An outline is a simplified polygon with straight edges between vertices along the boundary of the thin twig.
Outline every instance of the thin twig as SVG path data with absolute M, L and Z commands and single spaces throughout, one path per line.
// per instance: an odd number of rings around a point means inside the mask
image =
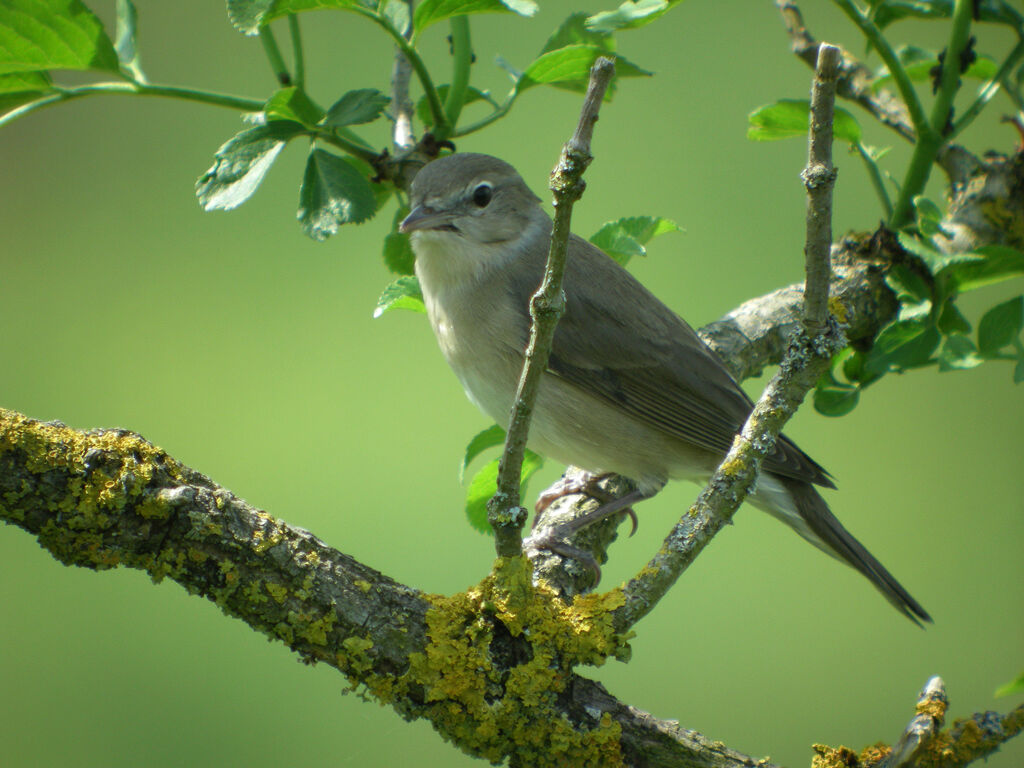
M 555 215 L 548 258 L 541 286 L 530 302 L 531 332 L 507 434 L 504 452 L 500 461 L 496 493 L 488 505 L 488 519 L 495 532 L 497 556 L 517 556 L 522 552 L 521 529 L 528 513 L 520 506 L 520 473 L 532 412 L 541 379 L 546 369 L 556 326 L 564 310 L 562 283 L 569 237 L 572 208 L 584 191 L 582 175 L 591 161 L 590 146 L 602 99 L 614 72 L 614 60 L 600 56 L 591 69 L 589 85 L 575 132 L 563 149 L 558 163 L 552 173 L 550 187 L 554 195 Z
M 828 239 L 824 248 L 809 239 L 831 230 L 831 194 L 825 199 L 816 194 L 807 214 L 809 240 L 804 252 L 821 262 L 808 266 L 805 296 L 825 296 L 805 302 L 823 306 L 822 323 L 806 323 L 797 327 L 778 372 L 765 389 L 727 455 L 693 505 L 674 527 L 650 562 L 623 587 L 623 605 L 613 613 L 613 625 L 621 631 L 629 628 L 650 611 L 722 527 L 728 523 L 755 484 L 763 457 L 771 451 L 782 428 L 827 367 L 833 354 L 845 346 L 845 337 L 827 313 L 827 295 L 830 270 Z M 810 158 L 805 177 L 815 161 L 825 155 L 820 143 L 832 140 L 832 107 L 823 103 L 834 99 L 834 74 L 821 71 L 836 68 L 839 52 L 834 46 L 822 45 L 813 85 L 812 104 L 818 105 L 810 131 Z M 828 174 L 831 163 L 827 161 L 823 170 Z
M 902 102 L 885 89 L 876 94 L 871 88 L 874 73 L 847 51 L 842 51 L 842 61 L 839 68 L 837 95 L 841 98 L 857 103 L 885 125 L 893 129 L 906 139 L 914 141 L 916 134 L 909 113 Z M 799 8 L 794 0 L 775 0 L 791 42 L 792 51 L 812 68 L 816 67 L 818 43 L 806 28 Z
M 801 175 L 807 191 L 807 205 L 805 258 L 806 284 L 803 322 L 808 333 L 812 335 L 823 331 L 828 315 L 828 289 L 830 273 L 829 255 L 832 241 L 832 194 L 837 173 L 832 161 L 832 131 L 837 77 L 841 54 L 839 48 L 823 43 L 818 49 L 818 59 L 811 93 L 808 163 Z
M 410 150 L 415 144 L 412 120 L 414 107 L 409 97 L 409 85 L 412 73 L 410 61 L 401 48 L 396 46 L 391 82 L 392 92 L 392 107 L 394 119 L 393 142 L 397 151 Z M 408 40 L 412 32 L 411 21 L 400 33 Z M 413 0 L 407 0 L 410 21 L 414 10 Z

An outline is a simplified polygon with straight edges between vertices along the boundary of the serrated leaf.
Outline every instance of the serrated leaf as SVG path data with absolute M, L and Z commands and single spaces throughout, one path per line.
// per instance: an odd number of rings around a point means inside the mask
M 1024 296 L 1018 296 L 992 308 L 983 315 L 978 325 L 978 349 L 982 355 L 992 355 L 1013 342 L 1024 328 Z
M 531 0 L 425 0 L 415 8 L 413 25 L 417 35 L 434 23 L 454 16 L 494 12 L 509 12 L 528 17 L 534 16 L 538 9 L 537 4 Z
M 119 68 L 117 54 L 99 19 L 79 0 L 5 0 L 0 5 L 0 74 L 58 69 L 91 70 L 117 72 Z
M 784 99 L 754 110 L 748 117 L 748 127 L 747 138 L 756 141 L 769 141 L 795 137 L 807 138 L 809 127 L 810 106 L 808 100 Z M 845 110 L 837 107 L 834 114 L 833 129 L 834 137 L 856 145 L 861 139 L 862 132 L 859 124 L 852 114 Z
M 377 318 L 392 310 L 399 309 L 404 309 L 422 313 L 426 311 L 423 303 L 422 292 L 416 277 L 413 275 L 400 277 L 385 288 L 378 299 L 372 317 Z
M 304 232 L 313 239 L 321 241 L 336 233 L 340 226 L 347 223 L 359 223 L 373 216 L 377 208 L 373 191 L 369 182 L 359 170 L 345 159 L 320 148 L 314 148 L 310 151 L 300 192 L 300 201 L 297 216 Z
M 942 274 L 950 278 L 959 292 L 965 292 L 1020 276 L 1024 274 L 1024 253 L 1008 246 L 986 246 L 977 249 L 970 255 L 979 258 L 952 264 L 943 270 Z
M 137 45 L 137 12 L 132 0 L 117 0 L 116 9 L 116 21 L 115 50 L 122 71 L 135 81 L 142 83 L 148 82 L 141 68 Z
M 459 469 L 459 482 L 463 483 L 466 470 L 475 458 L 487 449 L 504 444 L 506 431 L 496 424 L 476 434 L 467 445 L 464 456 Z
M 813 403 L 816 410 L 825 416 L 836 417 L 844 416 L 853 410 L 859 402 L 860 388 L 856 386 L 844 384 L 838 382 L 821 380 L 813 392 Z
M 680 0 L 627 0 L 614 10 L 599 12 L 589 17 L 586 22 L 586 26 L 591 30 L 609 33 L 627 29 L 634 29 L 650 23 L 659 18 L 681 2 Z
M 467 490 L 466 501 L 466 514 L 471 525 L 479 531 L 491 534 L 493 532 L 487 519 L 487 503 L 496 491 L 496 487 L 499 459 L 494 459 L 479 470 L 473 477 Z M 522 464 L 520 493 L 525 497 L 527 484 L 530 478 L 543 464 L 543 459 L 532 451 L 526 450 Z
M 970 369 L 982 364 L 985 360 L 977 354 L 977 348 L 971 339 L 961 334 L 951 334 L 945 338 L 939 356 L 939 371 L 963 370 Z
M 574 84 L 584 88 L 588 80 L 590 70 L 597 57 L 608 53 L 604 48 L 594 45 L 578 44 L 565 47 L 543 53 L 529 65 L 520 78 L 518 88 L 520 92 L 537 84 Z M 622 57 L 615 56 L 616 79 L 624 77 L 650 76 L 652 73 L 638 67 Z
M 269 120 L 287 120 L 297 122 L 311 128 L 317 124 L 323 117 L 323 111 L 313 103 L 302 89 L 296 86 L 291 86 L 278 90 L 264 103 L 264 112 Z
M 907 232 L 903 231 L 898 234 L 899 243 L 904 249 L 920 258 L 926 265 L 931 273 L 937 275 L 953 265 L 980 262 L 984 258 L 975 253 L 967 252 L 943 253 Z
M 1024 692 L 1024 671 L 1016 679 L 1001 686 L 994 692 L 994 696 L 999 697 Z
M 868 372 L 881 374 L 891 370 L 903 370 L 926 363 L 940 343 L 941 337 L 936 327 L 932 324 L 930 316 L 925 315 L 902 321 L 898 321 L 886 327 L 877 337 L 872 348 L 866 356 L 865 368 Z
M 942 213 L 938 206 L 932 201 L 922 195 L 918 195 L 913 198 L 912 202 L 915 210 L 917 226 L 921 233 L 927 237 L 931 237 L 942 231 L 941 227 Z
M 882 29 L 896 21 L 906 18 L 921 18 L 930 19 L 951 18 L 954 6 L 952 0 L 887 0 L 883 3 L 872 2 L 872 17 L 876 26 Z M 1017 28 L 1019 24 L 1019 15 L 1012 12 L 1011 3 L 1000 0 L 980 0 L 976 5 L 978 16 L 981 21 L 1007 24 Z
M 246 201 L 256 190 L 287 141 L 303 131 L 301 124 L 286 121 L 275 121 L 242 131 L 219 148 L 215 155 L 215 163 L 196 183 L 197 197 L 205 210 L 231 210 Z
M 605 224 L 590 238 L 590 242 L 600 248 L 621 264 L 625 265 L 633 256 L 646 256 L 646 245 L 656 236 L 669 232 L 682 231 L 673 221 L 660 217 L 641 216 L 639 217 L 625 217 Z
M 615 52 L 615 39 L 608 33 L 590 29 L 585 25 L 589 15 L 583 12 L 577 12 L 566 18 L 548 39 L 540 52 L 541 54 L 571 45 L 579 44 L 594 45 L 600 47 L 608 53 Z
M 894 264 L 886 275 L 886 283 L 896 294 L 901 304 L 929 301 L 932 294 L 931 288 L 927 281 L 919 274 L 904 264 Z
M 392 232 L 385 237 L 383 248 L 383 259 L 387 268 L 393 273 L 401 275 L 414 275 L 414 267 L 415 257 L 412 250 L 408 234 L 396 232 Z
M 295 13 L 312 10 L 343 9 L 360 4 L 359 0 L 227 0 L 227 6 L 230 21 L 237 29 L 247 35 L 257 35 L 260 29 L 274 19 Z
M 429 103 L 424 95 L 418 101 L 416 105 L 416 116 L 424 126 L 428 126 L 433 124 L 433 117 L 430 111 Z M 464 105 L 480 101 L 486 101 L 494 105 L 489 93 L 468 85 Z M 448 92 L 451 87 L 447 84 L 443 84 L 437 87 L 438 98 L 443 105 L 446 101 Z
M 330 107 L 324 120 L 324 125 L 330 127 L 338 127 L 346 125 L 364 124 L 375 120 L 379 117 L 390 102 L 390 98 L 375 89 L 358 89 L 348 91 Z

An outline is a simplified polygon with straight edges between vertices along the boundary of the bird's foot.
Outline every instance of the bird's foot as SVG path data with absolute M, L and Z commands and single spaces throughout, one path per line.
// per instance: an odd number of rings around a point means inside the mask
M 599 502 L 602 506 L 595 512 L 599 512 L 607 506 L 616 502 L 617 498 L 603 489 L 600 485 L 601 481 L 610 476 L 610 473 L 594 474 L 581 469 L 566 473 L 552 486 L 540 494 L 535 505 L 535 513 L 533 528 L 535 528 L 539 519 L 552 503 L 565 496 L 582 494 Z M 629 516 L 631 521 L 630 536 L 634 535 L 638 527 L 638 518 L 630 505 L 619 509 Z M 592 521 L 594 522 L 608 515 L 603 515 Z M 586 526 L 582 526 L 573 531 L 579 530 Z

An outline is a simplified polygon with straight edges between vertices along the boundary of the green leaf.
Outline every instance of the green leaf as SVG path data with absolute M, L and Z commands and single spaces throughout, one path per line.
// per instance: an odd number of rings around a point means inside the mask
M 143 83 L 147 82 L 146 75 L 142 72 L 137 45 L 137 12 L 132 0 L 117 0 L 116 9 L 116 23 L 115 50 L 122 72 L 126 73 L 133 81 Z
M 265 26 L 274 19 L 295 13 L 311 10 L 344 9 L 361 4 L 358 0 L 228 0 L 227 5 L 230 21 L 237 29 L 247 35 L 256 35 L 261 27 Z
M 879 334 L 865 360 L 865 368 L 868 372 L 881 374 L 891 370 L 902 370 L 918 366 L 928 362 L 941 340 L 940 334 L 928 315 L 925 315 L 892 323 Z
M 592 30 L 609 33 L 620 30 L 637 28 L 650 23 L 659 18 L 681 2 L 680 0 L 626 0 L 616 10 L 599 12 L 589 17 L 586 22 L 587 27 Z
M 527 17 L 533 16 L 538 10 L 537 4 L 531 0 L 425 0 L 414 9 L 414 28 L 418 34 L 432 24 L 453 16 L 492 12 L 510 12 Z
M 409 3 L 404 0 L 381 0 L 378 11 L 401 35 L 406 35 L 409 29 L 411 22 Z
M 518 88 L 520 92 L 538 84 L 570 84 L 584 89 L 588 80 L 590 69 L 598 56 L 607 55 L 608 51 L 597 45 L 578 44 L 565 47 L 543 53 L 529 65 L 520 78 Z M 641 69 L 624 58 L 615 56 L 616 78 L 625 77 L 650 76 L 651 72 Z
M 412 250 L 408 234 L 396 232 L 392 232 L 384 238 L 383 257 L 386 267 L 393 273 L 401 275 L 414 275 L 414 265 L 415 257 Z
M 472 461 L 484 451 L 495 446 L 504 445 L 506 431 L 499 426 L 495 424 L 476 434 L 467 445 L 464 456 L 459 469 L 459 482 L 463 484 L 465 473 Z
M 0 74 L 57 69 L 119 71 L 117 54 L 99 19 L 79 0 L 5 0 L 0 5 Z
M 972 369 L 983 363 L 984 359 L 977 354 L 977 349 L 971 339 L 961 334 L 951 334 L 945 338 L 939 356 L 939 370 L 943 372 L 947 371 Z
M 899 243 L 904 249 L 920 258 L 926 265 L 932 274 L 937 276 L 942 272 L 953 265 L 979 262 L 984 258 L 975 253 L 967 252 L 943 253 L 916 237 L 905 231 L 898 234 Z
M 0 115 L 41 98 L 55 91 L 48 73 L 44 72 L 21 72 L 4 75 L 0 75 Z
M 324 116 L 322 110 L 313 103 L 302 89 L 296 86 L 290 86 L 277 91 L 267 100 L 264 106 L 264 111 L 269 121 L 278 120 L 285 120 L 297 122 L 311 128 L 317 124 Z
M 466 501 L 466 513 L 470 523 L 477 530 L 486 533 L 493 533 L 487 518 L 487 502 L 495 495 L 499 459 L 494 459 L 479 470 L 473 477 L 467 490 Z M 521 495 L 525 495 L 528 480 L 543 464 L 543 459 L 531 450 L 525 450 L 521 473 Z
M 840 383 L 834 380 L 828 381 L 826 376 L 818 383 L 813 394 L 813 400 L 814 408 L 821 414 L 832 417 L 844 416 L 854 409 L 859 402 L 860 390 L 858 386 Z
M 894 264 L 886 275 L 886 283 L 896 294 L 901 304 L 929 301 L 932 295 L 931 286 L 918 272 L 911 269 L 905 264 Z
M 978 325 L 978 348 L 982 355 L 992 355 L 1013 342 L 1024 328 L 1024 296 L 1018 296 L 994 307 L 984 314 Z
M 969 334 L 972 329 L 971 325 L 952 301 L 948 301 L 943 305 L 938 322 L 938 328 L 942 333 L 947 335 L 956 333 L 961 334 Z
M 931 237 L 941 232 L 941 228 L 942 212 L 935 203 L 922 195 L 917 195 L 912 200 L 915 210 L 917 225 L 922 234 L 927 237 Z
M 240 205 L 254 193 L 287 141 L 303 131 L 301 124 L 288 121 L 274 121 L 242 131 L 219 148 L 215 155 L 215 164 L 196 182 L 196 193 L 204 210 L 230 210 Z
M 608 33 L 590 29 L 585 25 L 589 15 L 583 12 L 579 12 L 569 15 L 548 39 L 542 49 L 541 54 L 571 45 L 580 44 L 599 46 L 608 53 L 613 53 L 615 49 L 614 38 Z
M 413 275 L 399 277 L 385 288 L 378 299 L 372 317 L 377 318 L 392 310 L 403 309 L 425 313 L 425 307 L 423 303 L 422 294 L 417 278 Z
M 340 226 L 347 223 L 359 223 L 373 216 L 376 210 L 376 203 L 373 190 L 368 180 L 354 165 L 343 158 L 319 148 L 313 148 L 309 154 L 300 192 L 300 201 L 297 216 L 305 233 L 313 239 L 321 241 L 336 233 Z
M 958 263 L 954 263 L 943 269 L 942 275 L 950 277 L 959 292 L 964 292 L 1024 275 L 1024 253 L 1016 249 L 1005 246 L 987 246 L 977 249 L 970 255 L 977 258 Z
M 379 117 L 390 102 L 390 98 L 375 89 L 359 89 L 348 91 L 329 108 L 323 124 L 329 127 L 369 123 L 375 120 Z
M 425 96 L 422 96 L 417 103 L 416 108 L 416 115 L 422 124 L 428 126 L 433 124 L 433 117 L 431 113 L 429 104 Z M 485 101 L 493 105 L 494 103 L 489 93 L 468 85 L 464 105 L 480 101 Z M 445 103 L 450 86 L 447 84 L 443 84 L 437 87 L 437 91 L 441 104 Z
M 646 256 L 646 245 L 656 236 L 669 232 L 682 231 L 673 221 L 660 217 L 641 216 L 639 217 L 627 217 L 606 223 L 590 238 L 590 242 L 600 248 L 621 264 L 625 265 L 633 256 Z
M 1024 357 L 1021 357 L 1015 366 L 1013 378 L 1014 383 L 1017 384 L 1024 382 Z
M 763 106 L 750 113 L 748 120 L 749 126 L 746 138 L 757 141 L 769 141 L 795 137 L 808 137 L 810 108 L 808 100 L 784 99 L 771 104 Z M 836 107 L 833 124 L 833 137 L 855 144 L 861 141 L 861 128 L 852 114 L 841 108 Z
M 999 697 L 1010 695 L 1016 693 L 1024 692 L 1024 672 L 1022 672 L 1016 679 L 1001 686 L 994 692 L 994 696 Z

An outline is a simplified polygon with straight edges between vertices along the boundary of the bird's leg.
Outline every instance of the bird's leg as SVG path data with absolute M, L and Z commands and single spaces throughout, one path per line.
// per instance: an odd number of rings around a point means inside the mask
M 552 503 L 565 496 L 582 494 L 592 498 L 602 504 L 598 511 L 618 499 L 603 489 L 599 484 L 604 478 L 610 477 L 610 473 L 595 474 L 584 470 L 575 469 L 567 472 L 552 486 L 540 494 L 535 505 L 535 515 L 532 528 L 536 528 L 538 522 L 542 515 Z M 636 533 L 638 525 L 638 518 L 628 503 L 624 511 L 629 516 L 632 524 L 630 536 Z
M 531 550 L 546 550 L 576 560 L 594 574 L 596 586 L 601 574 L 599 565 L 594 555 L 589 551 L 570 544 L 567 540 L 585 529 L 618 513 L 629 514 L 634 524 L 633 530 L 635 531 L 636 516 L 630 506 L 655 494 L 634 489 L 620 498 L 607 500 L 596 509 L 573 519 L 532 534 L 524 543 Z M 608 494 L 601 491 L 603 498 L 608 499 Z M 592 483 L 595 478 L 588 478 Z

